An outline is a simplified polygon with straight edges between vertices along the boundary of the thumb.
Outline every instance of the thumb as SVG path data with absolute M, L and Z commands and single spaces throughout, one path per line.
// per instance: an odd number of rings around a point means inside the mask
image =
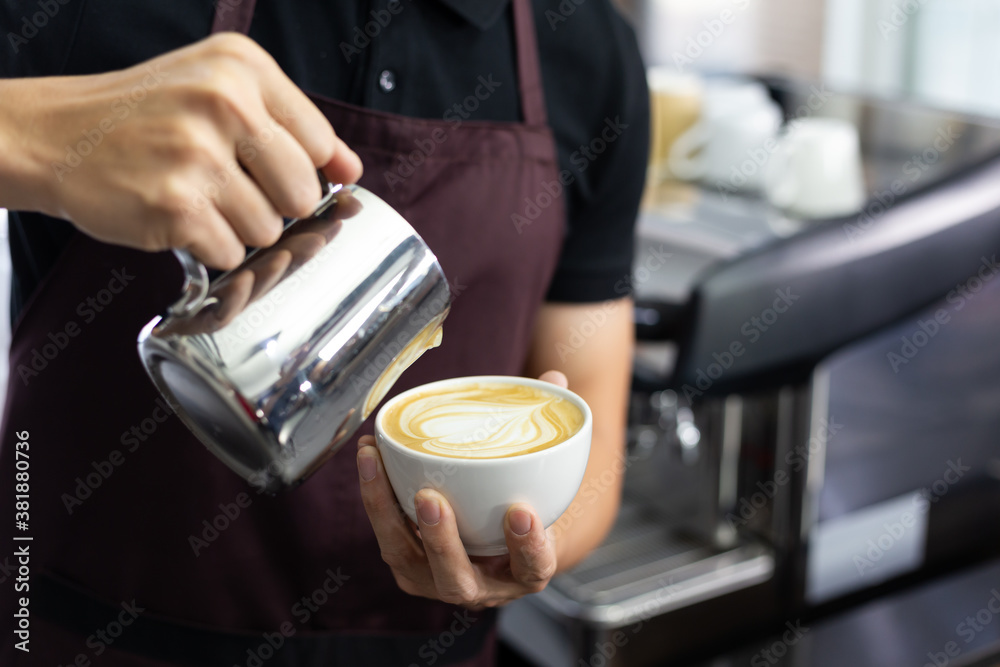
M 554 370 L 549 370 L 539 376 L 539 380 L 553 384 L 562 388 L 568 388 L 568 380 L 562 372 Z

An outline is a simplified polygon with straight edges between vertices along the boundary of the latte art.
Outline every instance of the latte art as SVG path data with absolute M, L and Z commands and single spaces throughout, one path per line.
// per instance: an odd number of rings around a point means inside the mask
M 460 458 L 500 458 L 521 455 L 545 449 L 568 439 L 580 429 L 584 422 L 584 415 L 578 407 L 562 397 L 530 386 L 492 382 L 457 385 L 415 394 L 391 406 L 383 416 L 382 426 L 386 435 L 408 448 L 440 456 Z

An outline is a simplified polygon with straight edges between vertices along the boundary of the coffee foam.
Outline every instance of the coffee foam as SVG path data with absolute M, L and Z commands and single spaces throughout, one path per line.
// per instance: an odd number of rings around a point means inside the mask
M 543 450 L 566 440 L 579 431 L 584 422 L 584 414 L 574 403 L 557 395 L 531 386 L 494 382 L 475 382 L 419 392 L 397 402 L 382 415 L 382 428 L 387 436 L 406 447 L 429 454 L 458 458 L 503 458 Z

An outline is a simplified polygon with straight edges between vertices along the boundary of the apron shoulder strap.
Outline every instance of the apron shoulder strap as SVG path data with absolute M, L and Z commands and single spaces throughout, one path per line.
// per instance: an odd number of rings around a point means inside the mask
M 531 4 L 531 0 L 512 0 L 520 99 L 524 123 L 530 126 L 546 126 L 547 119 L 535 28 Z M 255 0 L 217 0 L 212 28 L 212 33 L 232 31 L 248 34 L 255 10 Z
M 513 11 L 517 56 L 519 87 L 524 123 L 530 126 L 547 126 L 547 118 L 535 27 L 531 0 L 513 0 Z

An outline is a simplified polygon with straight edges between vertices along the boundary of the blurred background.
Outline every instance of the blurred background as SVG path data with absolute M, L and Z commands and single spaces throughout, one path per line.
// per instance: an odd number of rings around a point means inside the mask
M 548 667 L 678 665 L 725 667 L 738 665 L 987 667 L 1000 665 L 1000 284 L 1000 37 L 1000 0 L 619 0 L 620 9 L 633 20 L 649 70 L 653 131 L 646 194 L 637 229 L 634 275 L 637 338 L 622 512 L 610 537 L 585 562 L 554 580 L 547 590 L 502 610 L 503 664 Z M 0 308 L 8 308 L 9 261 L 4 213 L 0 210 Z M 9 344 L 8 318 L 0 318 L 0 345 Z M 0 381 L 7 377 L 6 355 L 0 355 Z
M 733 0 L 652 0 L 648 2 L 621 1 L 621 6 L 635 19 L 648 66 L 675 66 L 674 54 L 683 54 L 691 39 L 728 8 L 736 18 L 687 69 L 700 72 L 733 72 L 778 74 L 824 82 L 840 90 L 911 99 L 949 108 L 994 115 L 1000 113 L 1000 45 L 996 38 L 1000 25 L 1000 3 L 989 0 L 749 0 L 737 2 Z
M 649 175 L 638 224 L 634 273 L 637 339 L 622 510 L 612 534 L 585 562 L 554 579 L 546 591 L 506 607 L 500 617 L 505 664 L 552 667 L 623 665 L 970 666 L 1000 666 L 1000 279 L 1000 39 L 1000 2 L 985 0 L 622 0 L 619 5 L 635 26 L 648 68 L 652 123 Z

